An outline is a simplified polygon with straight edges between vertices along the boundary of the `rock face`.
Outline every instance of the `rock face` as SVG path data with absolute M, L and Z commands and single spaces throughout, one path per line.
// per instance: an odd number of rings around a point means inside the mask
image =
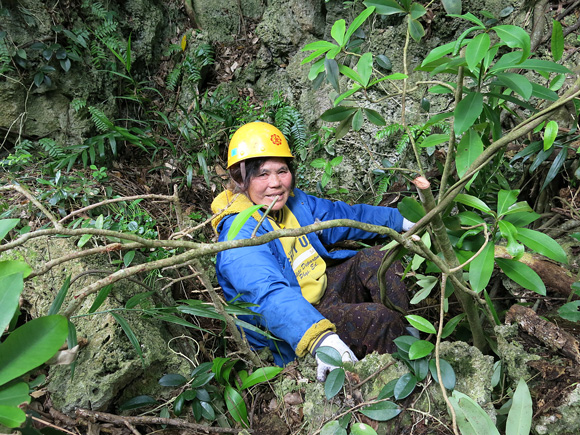
M 146 290 L 139 284 L 126 280 L 115 284 L 104 304 L 92 315 L 86 315 L 94 300 L 94 296 L 88 298 L 71 320 L 76 329 L 80 347 L 73 376 L 70 366 L 53 366 L 50 371 L 47 389 L 50 393 L 54 406 L 63 412 L 72 414 L 77 406 L 97 410 L 115 410 L 117 405 L 137 395 L 148 394 L 162 397 L 164 391 L 157 382 L 165 373 L 179 373 L 187 376 L 191 369 L 186 360 L 177 356 L 178 344 L 169 345 L 173 334 L 169 332 L 164 322 L 136 311 L 130 312 L 121 310 L 129 298 Z M 53 268 L 50 272 L 27 281 L 22 297 L 24 310 L 28 311 L 33 318 L 46 313 L 67 276 L 71 276 L 71 286 L 63 308 L 73 295 L 89 284 L 104 276 L 103 272 L 111 271 L 107 256 L 101 256 L 72 261 Z M 36 240 L 27 243 L 26 247 L 10 254 L 12 259 L 25 260 L 35 271 L 49 260 L 62 257 L 78 251 L 74 240 L 62 238 Z M 119 315 L 127 322 L 139 342 L 143 358 L 141 358 L 112 313 Z

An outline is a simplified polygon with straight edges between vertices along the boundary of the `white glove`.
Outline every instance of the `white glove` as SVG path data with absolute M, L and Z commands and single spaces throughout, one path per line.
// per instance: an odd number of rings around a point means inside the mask
M 403 218 L 402 229 L 402 231 L 406 231 L 405 232 L 411 229 L 415 223 L 410 221 L 405 218 Z
M 334 348 L 341 355 L 343 363 L 348 361 L 354 363 L 359 361 L 354 354 L 346 344 L 341 340 L 337 334 L 332 333 L 322 340 L 317 347 L 318 348 L 325 346 Z M 338 367 L 321 361 L 319 357 L 316 355 L 317 367 L 317 380 L 321 382 L 325 381 L 328 373 Z M 313 352 L 315 354 L 316 350 L 315 348 Z

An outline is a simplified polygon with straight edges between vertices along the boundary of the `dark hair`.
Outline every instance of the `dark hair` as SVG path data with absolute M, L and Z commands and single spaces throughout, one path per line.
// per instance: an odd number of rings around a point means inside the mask
M 230 186 L 230 189 L 236 193 L 243 192 L 247 192 L 252 178 L 257 175 L 262 165 L 267 161 L 276 157 L 262 157 L 258 158 L 255 158 L 244 160 L 246 173 L 244 181 L 242 178 L 242 173 L 239 162 L 229 169 L 230 176 L 234 182 L 234 186 Z M 292 176 L 292 183 L 291 188 L 295 188 L 295 169 L 293 163 L 293 159 L 289 158 L 284 158 Z

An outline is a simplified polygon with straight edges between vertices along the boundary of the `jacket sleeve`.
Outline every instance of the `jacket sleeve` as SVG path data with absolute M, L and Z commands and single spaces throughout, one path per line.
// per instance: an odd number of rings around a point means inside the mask
M 303 356 L 312 340 L 326 330 L 334 330 L 334 325 L 323 317 L 304 297 L 297 282 L 292 282 L 284 276 L 281 262 L 273 254 L 268 244 L 232 249 L 219 252 L 217 266 L 219 278 L 227 298 L 231 299 L 240 294 L 239 300 L 259 305 L 251 309 L 262 316 L 258 318 L 257 324 L 263 327 L 275 336 L 287 342 L 294 349 L 298 356 Z M 257 222 L 251 217 L 235 239 L 249 238 Z M 233 219 L 226 218 L 220 232 L 220 241 L 224 240 Z
M 350 219 L 365 223 L 381 226 L 386 226 L 398 232 L 402 230 L 403 217 L 399 211 L 395 208 L 368 205 L 364 204 L 349 205 L 341 201 L 332 201 L 304 194 L 307 199 L 308 205 L 315 220 L 325 221 L 336 219 Z M 343 227 L 339 227 L 322 231 L 321 240 L 324 244 L 330 244 L 345 240 L 362 240 L 377 237 L 377 233 L 372 233 L 353 228 Z

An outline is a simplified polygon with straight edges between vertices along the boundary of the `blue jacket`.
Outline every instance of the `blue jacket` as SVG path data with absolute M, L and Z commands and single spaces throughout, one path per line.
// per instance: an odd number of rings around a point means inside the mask
M 252 331 L 244 330 L 251 345 L 257 350 L 268 346 L 272 351 L 276 364 L 283 365 L 306 353 L 310 341 L 326 330 L 333 329 L 333 325 L 320 314 L 317 309 L 304 298 L 294 272 L 278 239 L 263 245 L 231 249 L 218 253 L 216 268 L 218 281 L 228 301 L 240 296 L 237 300 L 257 304 L 252 310 L 260 315 L 243 319 L 264 329 L 281 340 L 272 340 Z M 290 196 L 286 204 L 302 227 L 320 221 L 339 219 L 350 219 L 371 224 L 389 227 L 399 232 L 402 228 L 403 217 L 397 209 L 359 204 L 351 206 L 341 201 L 334 202 L 308 195 L 298 189 L 294 189 L 294 196 Z M 357 251 L 347 250 L 328 252 L 324 246 L 346 240 L 361 240 L 376 237 L 376 234 L 348 227 L 338 227 L 307 235 L 313 247 L 324 260 L 351 258 Z M 253 205 L 245 195 L 240 195 L 228 206 L 235 196 L 229 190 L 219 194 L 212 204 L 213 213 L 221 212 L 212 222 L 219 235 L 219 241 L 227 241 L 227 233 L 237 213 Z M 258 211 L 250 218 L 238 234 L 235 239 L 250 238 L 262 212 Z M 266 218 L 257 232 L 257 237 L 273 231 L 270 221 Z

